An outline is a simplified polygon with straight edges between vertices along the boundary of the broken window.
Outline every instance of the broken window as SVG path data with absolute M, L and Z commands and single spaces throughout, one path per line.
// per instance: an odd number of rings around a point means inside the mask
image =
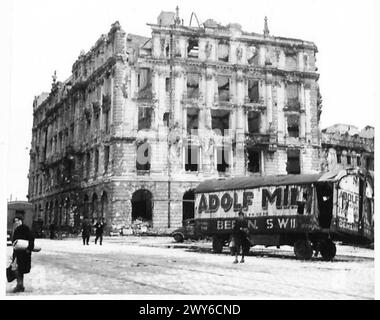
M 219 101 L 229 101 L 230 97 L 230 82 L 228 77 L 224 76 L 219 76 L 217 77 L 218 87 L 218 91 Z
M 224 131 L 229 130 L 230 111 L 226 110 L 211 110 L 212 124 L 212 129 L 216 134 L 224 136 L 224 135 L 228 135 L 228 131 L 226 132 Z
M 145 142 L 144 142 L 137 144 L 136 163 L 136 169 L 139 171 L 148 171 L 150 170 L 150 166 L 151 152 L 149 143 Z
M 255 133 L 259 133 L 260 129 L 260 120 L 261 116 L 259 112 L 253 111 L 248 111 L 248 132 L 251 134 Z
M 104 127 L 105 133 L 109 133 L 109 110 L 108 110 L 104 112 Z
M 96 149 L 94 155 L 94 173 L 96 177 L 98 173 L 99 161 L 99 153 L 98 149 Z
M 288 115 L 287 118 L 287 126 L 288 136 L 291 137 L 299 137 L 299 116 L 297 115 Z
M 168 78 L 165 78 L 165 92 L 168 93 L 170 92 L 170 78 L 166 77 Z
M 199 147 L 195 146 L 189 146 L 185 148 L 185 170 L 188 171 L 198 171 L 199 163 Z
M 194 38 L 190 38 L 188 42 L 187 54 L 188 58 L 198 58 L 199 50 L 199 43 L 198 39 Z
M 141 68 L 138 75 L 138 91 L 139 89 L 138 97 L 142 99 L 152 99 L 152 74 L 151 69 L 147 68 Z
M 229 47 L 228 42 L 223 42 L 225 41 L 218 43 L 218 59 L 219 61 L 228 62 L 229 60 Z
M 197 74 L 189 73 L 187 76 L 187 98 L 198 98 L 199 94 L 199 75 Z
M 109 146 L 105 146 L 104 149 L 104 172 L 106 173 L 108 170 L 109 163 L 109 159 L 110 147 Z
M 286 62 L 286 68 L 289 69 L 296 69 L 297 67 L 297 56 L 294 54 L 286 54 L 286 59 L 285 64 Z
M 181 51 L 180 44 L 178 40 L 176 40 L 175 45 L 175 51 L 174 49 L 175 53 L 175 57 L 181 57 L 182 55 L 181 56 Z
M 247 170 L 250 172 L 255 173 L 259 173 L 260 171 L 260 151 L 253 149 L 247 149 L 246 153 L 247 159 Z
M 373 172 L 374 168 L 374 159 L 372 158 L 367 158 L 366 161 L 366 169 L 368 170 L 372 170 Z
M 256 80 L 250 80 L 252 79 L 248 80 L 248 94 L 249 102 L 252 103 L 258 103 L 259 101 L 259 82 Z
M 199 109 L 195 108 L 187 108 L 187 130 L 188 134 L 192 134 L 195 135 L 197 134 L 199 118 Z
M 152 118 L 152 108 L 148 107 L 139 107 L 138 112 L 138 130 L 146 129 L 150 129 L 151 128 Z
M 300 174 L 300 150 L 288 150 L 287 153 L 287 173 L 290 174 Z
M 357 156 L 357 166 L 361 166 L 361 157 L 359 156 Z
M 287 108 L 289 109 L 298 110 L 300 106 L 299 102 L 298 89 L 298 85 L 296 84 L 289 84 L 286 86 L 287 104 Z
M 336 155 L 337 157 L 337 163 L 340 164 L 341 162 L 341 153 L 339 152 L 338 151 Z
M 218 147 L 216 150 L 217 172 L 225 172 L 227 171 L 229 167 L 230 157 L 230 150 L 227 148 L 223 147 Z
M 347 157 L 347 165 L 351 165 L 351 156 L 347 155 L 346 159 Z
M 169 122 L 170 118 L 169 116 L 169 112 L 165 112 L 163 116 L 163 122 L 166 127 L 169 127 Z
M 253 46 L 254 47 L 249 47 L 247 51 L 247 60 L 249 64 L 254 65 L 258 65 L 259 63 L 259 56 L 257 48 Z

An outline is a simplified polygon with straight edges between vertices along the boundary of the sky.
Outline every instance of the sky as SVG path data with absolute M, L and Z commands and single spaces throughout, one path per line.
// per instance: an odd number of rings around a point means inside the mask
M 72 66 L 82 50 L 88 51 L 102 34 L 108 33 L 112 23 L 118 20 L 125 31 L 149 37 L 151 33 L 148 23 L 155 23 L 160 11 L 174 11 L 178 4 L 185 25 L 189 24 L 191 13 L 195 12 L 201 23 L 210 18 L 224 24 L 235 22 L 241 24 L 244 31 L 262 33 L 265 15 L 267 16 L 271 35 L 296 38 L 315 42 L 318 48 L 317 65 L 320 76 L 319 82 L 323 101 L 321 124 L 322 128 L 338 123 L 352 124 L 362 128 L 367 125 L 375 126 L 375 98 L 378 102 L 378 95 L 375 91 L 375 57 L 378 52 L 375 43 L 377 26 L 375 20 L 379 6 L 372 0 L 351 1 L 347 0 L 296 0 L 276 1 L 272 0 L 228 1 L 199 0 L 185 1 L 141 1 L 113 0 L 102 1 L 76 0 L 55 1 L 47 0 L 7 0 L 2 11 L 6 18 L 1 20 L 1 27 L 5 27 L 6 35 L 2 39 L 6 49 L 5 55 L 9 60 L 2 69 L 5 95 L 2 106 L 3 114 L 0 120 L 0 152 L 0 173 L 7 178 L 2 179 L 0 193 L 5 192 L 6 198 L 26 200 L 28 185 L 29 151 L 31 144 L 32 120 L 32 105 L 34 97 L 42 92 L 50 91 L 53 72 L 57 72 L 58 80 L 63 81 L 70 76 Z

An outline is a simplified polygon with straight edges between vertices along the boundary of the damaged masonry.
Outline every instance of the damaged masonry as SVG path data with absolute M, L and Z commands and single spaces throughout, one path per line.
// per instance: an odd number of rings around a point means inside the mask
M 185 26 L 178 12 L 161 12 L 155 24 L 149 24 L 153 32 L 150 38 L 126 33 L 116 21 L 107 35 L 102 35 L 89 52 L 82 52 L 73 65 L 70 78 L 60 83 L 54 74 L 51 91 L 35 98 L 33 106 L 33 129 L 29 176 L 29 200 L 34 206 L 36 216 L 47 229 L 51 222 L 70 233 L 79 227 L 82 219 L 106 218 L 108 233 L 129 233 L 137 224 L 158 233 L 164 233 L 182 225 L 182 219 L 194 217 L 194 188 L 205 179 L 228 176 L 311 173 L 320 171 L 319 155 L 321 146 L 319 127 L 321 108 L 316 61 L 317 48 L 313 42 L 271 36 L 266 19 L 263 34 L 243 31 L 239 24 L 222 25 L 210 19 L 197 26 Z

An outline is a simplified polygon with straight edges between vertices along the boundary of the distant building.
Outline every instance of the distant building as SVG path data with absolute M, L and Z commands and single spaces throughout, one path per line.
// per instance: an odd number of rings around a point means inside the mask
M 80 55 L 73 65 L 71 77 L 62 83 L 54 75 L 51 93 L 35 99 L 33 107 L 34 116 L 29 178 L 29 200 L 46 225 L 53 223 L 59 226 L 78 226 L 83 218 L 105 217 L 109 228 L 116 231 L 129 226 L 136 220 L 148 221 L 155 230 L 164 231 L 179 227 L 184 219 L 194 217 L 194 188 L 204 179 L 227 176 L 310 173 L 319 171 L 321 97 L 319 91 L 316 61 L 317 47 L 313 42 L 270 35 L 266 18 L 263 33 L 246 32 L 236 23 L 222 25 L 210 19 L 198 26 L 184 26 L 177 12 L 161 12 L 152 29 L 151 38 L 125 33 L 117 21 L 106 35 L 102 35 L 91 50 Z
M 337 124 L 330 127 L 323 129 L 321 135 L 321 143 L 322 147 L 321 154 L 322 171 L 325 171 L 356 166 L 374 171 L 374 127 L 368 126 L 359 131 L 357 127 L 351 125 Z

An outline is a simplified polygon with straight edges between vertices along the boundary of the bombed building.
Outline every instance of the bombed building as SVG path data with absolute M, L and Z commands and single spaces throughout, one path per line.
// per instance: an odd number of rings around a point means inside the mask
M 336 124 L 322 130 L 321 134 L 321 158 L 322 170 L 326 171 L 351 167 L 360 167 L 369 170 L 374 171 L 374 127 L 370 126 L 367 126 L 360 131 L 356 126 L 344 124 Z
M 178 12 L 162 12 L 155 23 L 149 24 L 152 30 L 151 37 L 127 34 L 117 22 L 113 24 L 108 34 L 102 35 L 88 53 L 82 52 L 72 67 L 72 76 L 60 83 L 54 75 L 51 91 L 36 97 L 33 106 L 33 130 L 29 177 L 29 200 L 46 226 L 53 223 L 67 229 L 78 226 L 83 218 L 105 217 L 110 232 L 128 229 L 136 221 L 146 221 L 156 232 L 164 232 L 182 225 L 182 220 L 194 216 L 194 188 L 204 179 L 227 176 L 308 173 L 320 171 L 320 141 L 319 120 L 321 108 L 316 61 L 317 48 L 313 42 L 272 36 L 265 18 L 263 33 L 245 32 L 238 23 L 222 25 L 210 19 L 196 26 L 185 26 Z

